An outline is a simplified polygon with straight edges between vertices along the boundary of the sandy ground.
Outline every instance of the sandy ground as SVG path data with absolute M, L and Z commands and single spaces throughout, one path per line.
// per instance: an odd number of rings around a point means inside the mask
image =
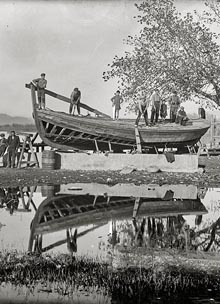
M 107 184 L 109 180 L 111 185 L 118 183 L 133 183 L 137 185 L 142 184 L 156 183 L 157 184 L 193 184 L 202 187 L 220 187 L 220 156 L 215 156 L 208 158 L 205 157 L 206 161 L 205 173 L 192 173 L 188 174 L 184 173 L 167 173 L 163 172 L 157 173 L 149 173 L 145 171 L 135 171 L 128 174 L 121 174 L 120 171 L 81 171 L 59 170 L 52 170 L 52 171 L 35 168 L 28 168 L 16 169 L 0 168 L 0 187 L 35 185 L 41 185 L 47 183 L 60 184 L 82 182 L 90 183 L 91 182 L 103 183 Z

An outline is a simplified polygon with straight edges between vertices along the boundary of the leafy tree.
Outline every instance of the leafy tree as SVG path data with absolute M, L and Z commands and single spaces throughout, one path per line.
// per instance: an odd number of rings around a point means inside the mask
M 149 96 L 155 88 L 158 88 L 164 98 L 168 98 L 174 88 L 184 100 L 191 98 L 197 97 L 205 99 L 208 103 L 220 105 L 220 68 L 219 64 L 220 60 L 220 53 L 218 41 L 219 36 L 210 30 L 206 22 L 194 14 L 188 13 L 184 16 L 179 13 L 175 7 L 173 0 L 148 0 L 140 4 L 135 4 L 140 14 L 136 17 L 142 28 L 139 34 L 133 37 L 129 35 L 125 42 L 131 50 L 126 52 L 123 57 L 115 56 L 112 63 L 108 65 L 112 69 L 102 74 L 105 81 L 115 77 L 119 78 L 119 88 L 124 96 L 130 110 L 134 108 L 135 101 L 145 96 Z

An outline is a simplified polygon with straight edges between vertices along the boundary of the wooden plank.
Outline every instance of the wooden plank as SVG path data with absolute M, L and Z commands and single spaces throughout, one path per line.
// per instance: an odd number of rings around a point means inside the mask
M 137 148 L 137 151 L 140 153 L 142 153 L 141 143 L 140 140 L 139 131 L 137 126 L 135 126 L 135 136 Z
M 46 89 L 45 90 L 45 94 L 46 94 L 57 99 L 61 100 L 65 102 L 70 103 L 70 98 L 68 98 L 64 96 L 58 94 L 52 91 L 50 91 Z M 80 107 L 86 110 L 105 117 L 110 117 L 110 116 L 91 107 L 85 104 L 80 102 Z M 25 87 L 30 89 L 31 88 L 31 84 L 26 84 Z
M 55 134 L 57 126 L 55 125 L 54 125 L 50 132 L 50 134 Z
M 57 211 L 61 218 L 62 217 L 64 216 L 62 212 L 61 211 L 58 206 L 57 206 L 55 201 L 53 201 L 53 206 L 54 206 L 56 211 Z
M 27 139 L 27 136 L 25 136 L 25 138 L 23 142 L 22 148 L 19 159 L 18 164 L 18 166 L 16 167 L 21 168 L 22 159 L 24 154 L 25 147 Z

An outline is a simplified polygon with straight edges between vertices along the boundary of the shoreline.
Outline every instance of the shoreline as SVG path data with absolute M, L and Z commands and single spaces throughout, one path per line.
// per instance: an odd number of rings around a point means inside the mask
M 190 185 L 192 184 L 199 187 L 219 187 L 220 183 L 220 156 L 213 156 L 206 159 L 207 164 L 203 173 L 168 173 L 166 172 L 150 173 L 146 171 L 134 171 L 127 174 L 123 174 L 119 171 L 84 171 L 80 170 L 76 171 L 66 170 L 48 170 L 37 168 L 32 168 L 30 167 L 18 169 L 0 168 L 0 187 L 27 186 L 37 185 L 54 184 L 81 183 L 94 183 L 109 184 L 110 179 L 112 185 L 119 183 L 132 183 L 136 185 L 147 184 L 157 184 L 161 185 L 166 184 L 183 184 Z

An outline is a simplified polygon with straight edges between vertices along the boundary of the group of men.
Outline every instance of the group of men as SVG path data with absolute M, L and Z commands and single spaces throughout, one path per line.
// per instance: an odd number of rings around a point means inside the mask
M 167 105 L 165 101 L 161 99 L 158 89 L 155 89 L 154 93 L 152 94 L 150 98 L 144 98 L 139 101 L 137 105 L 137 117 L 135 123 L 136 126 L 138 126 L 141 116 L 143 115 L 145 122 L 146 126 L 154 125 L 158 123 L 159 115 L 163 121 L 166 119 L 167 113 Z M 188 118 L 185 111 L 183 106 L 180 106 L 180 99 L 177 94 L 177 93 L 174 89 L 169 102 L 170 108 L 170 120 L 173 124 L 173 122 L 179 123 L 182 125 L 186 124 Z M 35 79 L 31 82 L 37 87 L 39 109 L 45 109 L 45 89 L 47 85 L 47 81 L 45 78 L 45 73 L 42 73 L 40 78 Z M 69 114 L 74 115 L 76 109 L 80 117 L 80 108 L 81 92 L 78 88 L 74 88 L 71 94 L 70 99 Z M 123 100 L 119 90 L 117 90 L 114 96 L 111 98 L 113 111 L 113 120 L 119 120 L 119 112 L 121 108 L 121 104 Z M 151 112 L 150 121 L 149 123 L 148 114 L 149 108 Z
M 137 127 L 140 119 L 143 114 L 146 126 L 149 126 L 154 125 L 158 123 L 159 115 L 163 121 L 167 116 L 167 106 L 166 101 L 161 99 L 158 89 L 156 89 L 149 99 L 147 98 L 141 99 L 138 103 L 138 110 L 137 108 L 138 115 L 135 124 Z M 188 120 L 188 118 L 185 111 L 183 106 L 180 106 L 181 103 L 176 91 L 174 90 L 171 97 L 169 101 L 170 111 L 170 122 L 173 123 L 178 123 L 182 125 L 185 125 Z M 150 122 L 149 123 L 148 116 L 148 111 L 150 108 L 151 112 Z
M 16 167 L 15 162 L 17 154 L 20 144 L 20 138 L 15 133 L 15 131 L 11 131 L 9 136 L 6 140 L 4 133 L 0 134 L 0 156 L 2 157 L 5 153 L 7 150 L 7 167 L 10 168 L 14 168 Z
M 159 115 L 163 121 L 164 121 L 167 116 L 167 105 L 165 101 L 161 99 L 158 89 L 156 89 L 150 98 L 144 98 L 139 101 L 136 106 L 137 117 L 135 123 L 136 126 L 138 126 L 141 116 L 143 116 L 145 121 L 146 126 L 154 125 L 158 123 Z M 171 97 L 169 102 L 170 110 L 170 121 L 173 123 L 179 123 L 182 125 L 186 124 L 188 118 L 185 111 L 183 106 L 180 106 L 180 99 L 178 96 L 176 91 L 174 90 Z M 121 108 L 121 104 L 123 100 L 122 96 L 120 95 L 120 91 L 116 91 L 116 94 L 111 98 L 113 110 L 113 120 L 119 120 L 119 111 Z M 149 109 L 151 112 L 150 120 L 149 122 L 148 115 Z

